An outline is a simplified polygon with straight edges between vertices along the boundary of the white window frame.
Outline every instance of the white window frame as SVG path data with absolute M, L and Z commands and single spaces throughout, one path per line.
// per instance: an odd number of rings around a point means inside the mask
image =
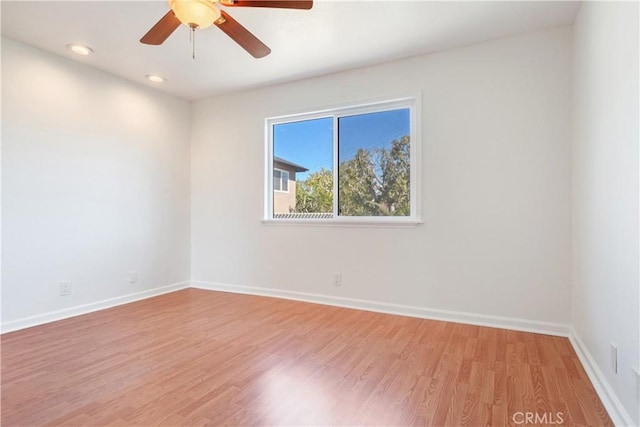
M 335 108 L 281 116 L 265 118 L 265 181 L 264 216 L 262 222 L 269 225 L 354 226 L 413 227 L 422 223 L 420 190 L 421 176 L 421 164 L 420 109 L 420 95 Z M 395 110 L 407 108 L 410 110 L 410 194 L 410 216 L 338 216 L 338 181 L 337 177 L 338 153 L 338 119 L 342 117 Z M 333 218 L 312 219 L 273 218 L 274 199 L 273 178 L 273 130 L 276 125 L 310 120 L 331 117 L 333 121 L 333 171 L 334 175 L 333 190 Z
M 279 190 L 274 189 L 273 191 L 283 193 L 289 193 L 289 182 L 288 184 L 290 173 L 289 175 L 289 171 L 277 168 L 273 168 L 272 170 L 273 172 L 278 171 L 281 173 L 280 181 L 281 183 L 281 188 L 284 186 L 282 185 L 285 180 L 283 178 L 283 174 L 287 174 L 287 189 L 286 191 L 281 189 Z

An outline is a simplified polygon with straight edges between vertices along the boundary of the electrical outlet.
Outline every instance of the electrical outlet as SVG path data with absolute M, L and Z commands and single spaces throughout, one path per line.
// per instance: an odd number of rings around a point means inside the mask
M 132 284 L 136 283 L 138 280 L 138 276 L 137 271 L 130 271 L 129 274 L 129 283 Z
M 617 346 L 613 343 L 610 343 L 610 363 L 612 371 L 617 374 L 618 370 L 618 350 Z
M 71 282 L 69 281 L 63 281 L 61 282 L 60 283 L 60 296 L 67 296 L 71 294 Z
M 338 287 L 342 286 L 342 274 L 338 272 L 333 274 L 333 285 Z

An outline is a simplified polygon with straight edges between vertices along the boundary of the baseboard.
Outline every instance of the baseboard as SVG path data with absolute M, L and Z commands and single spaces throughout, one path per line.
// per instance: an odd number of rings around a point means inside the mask
M 570 329 L 569 339 L 578 357 L 602 402 L 610 416 L 613 422 L 617 426 L 634 426 L 631 416 L 628 414 L 607 380 L 581 339 L 572 326 Z
M 178 282 L 177 283 L 100 301 L 5 322 L 0 325 L 0 334 L 6 333 L 100 310 L 124 304 L 191 287 L 208 290 L 274 297 L 299 301 L 405 316 L 437 320 L 537 333 L 565 337 L 569 336 L 569 326 L 560 324 L 522 319 L 443 310 L 357 299 L 268 288 L 243 286 L 204 281 Z
M 201 289 L 273 297 L 348 308 L 412 317 L 499 328 L 566 337 L 569 335 L 569 326 L 555 323 L 534 321 L 530 320 L 443 310 L 404 305 L 383 303 L 375 301 L 348 298 L 267 288 L 243 286 L 197 280 L 190 283 L 192 287 Z
M 2 334 L 68 318 L 120 305 L 125 304 L 179 290 L 184 289 L 189 287 L 189 282 L 186 281 L 159 287 L 139 292 L 103 300 L 55 311 L 48 312 L 38 315 L 22 318 L 0 324 L 0 330 Z

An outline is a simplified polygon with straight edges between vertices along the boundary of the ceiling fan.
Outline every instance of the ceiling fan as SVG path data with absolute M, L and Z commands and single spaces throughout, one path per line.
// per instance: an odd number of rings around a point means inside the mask
M 141 43 L 152 45 L 160 45 L 174 32 L 181 23 L 190 27 L 192 34 L 197 29 L 202 29 L 214 24 L 255 58 L 260 58 L 268 55 L 272 50 L 223 10 L 219 8 L 217 4 L 230 7 L 252 7 L 298 9 L 311 9 L 313 5 L 313 0 L 168 0 L 171 10 L 163 17 L 140 39 Z

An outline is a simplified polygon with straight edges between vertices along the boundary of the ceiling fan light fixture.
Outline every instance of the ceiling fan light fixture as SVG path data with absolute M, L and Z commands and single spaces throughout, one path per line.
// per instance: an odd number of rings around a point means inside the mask
M 193 28 L 205 28 L 210 26 L 221 16 L 221 12 L 211 0 L 169 0 L 169 4 L 176 17 L 184 24 Z

